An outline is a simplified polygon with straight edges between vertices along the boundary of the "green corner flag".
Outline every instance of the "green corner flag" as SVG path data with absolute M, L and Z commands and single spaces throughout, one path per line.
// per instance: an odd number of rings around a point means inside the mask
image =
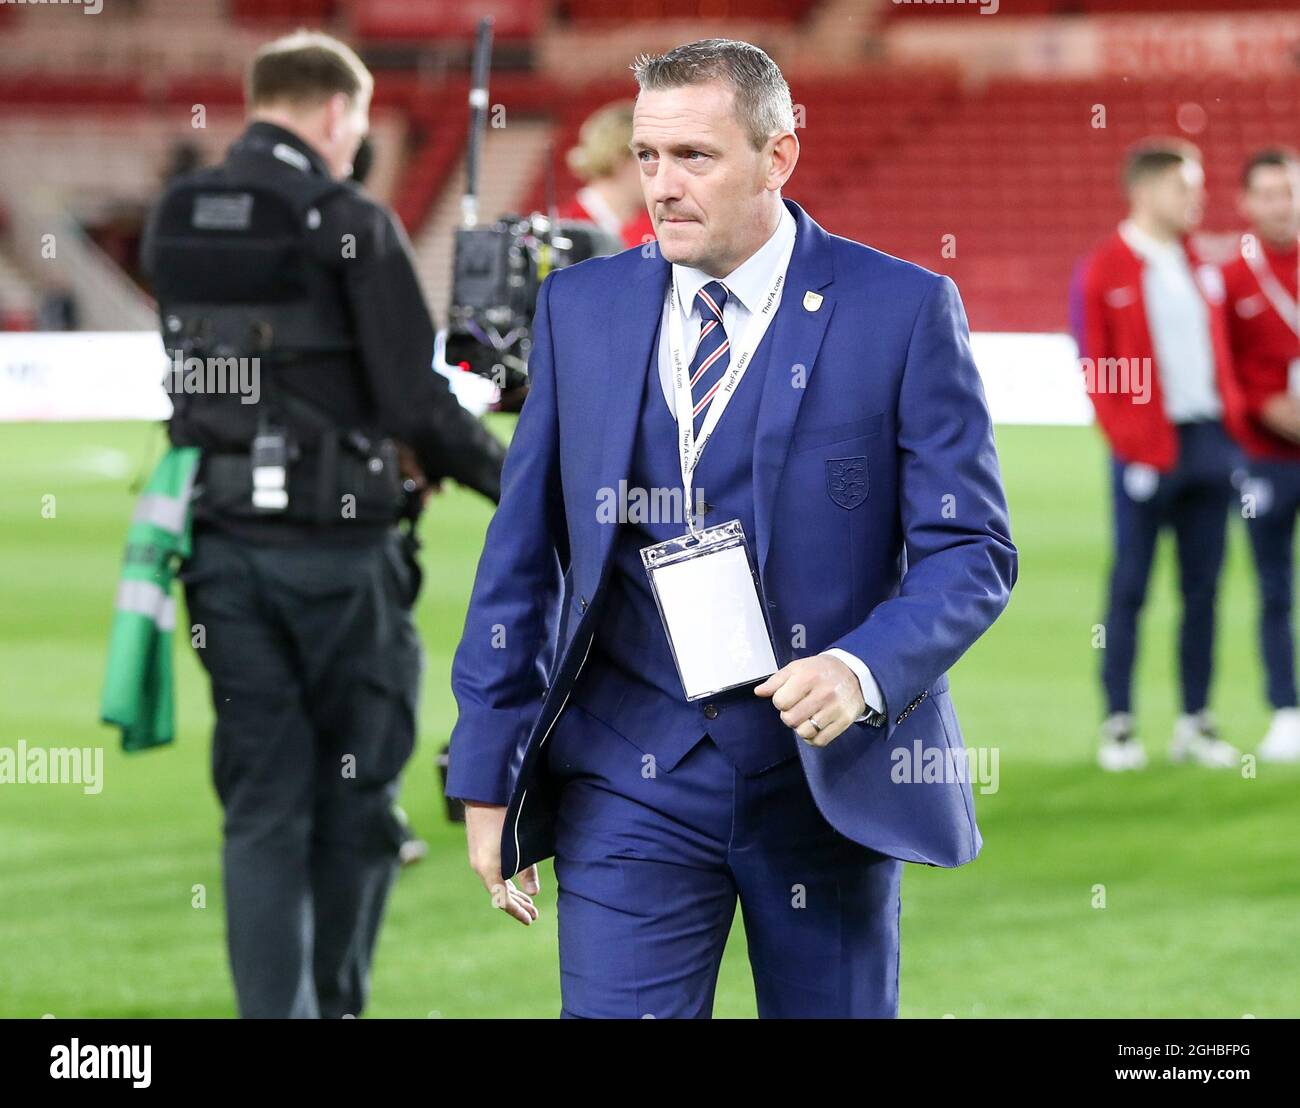
M 101 710 L 101 721 L 121 727 L 124 751 L 140 750 L 172 742 L 174 734 L 172 639 L 175 621 L 175 604 L 171 589 L 178 566 L 190 553 L 190 496 L 201 450 L 195 447 L 172 447 L 160 460 L 139 499 L 129 529 L 112 624 Z

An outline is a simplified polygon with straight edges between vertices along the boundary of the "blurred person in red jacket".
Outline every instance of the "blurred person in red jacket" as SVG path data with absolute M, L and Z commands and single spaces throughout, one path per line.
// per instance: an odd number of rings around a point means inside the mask
M 1257 754 L 1262 760 L 1300 762 L 1300 722 L 1294 665 L 1294 638 L 1292 630 L 1293 544 L 1296 515 L 1300 508 L 1300 311 L 1297 304 L 1300 258 L 1300 156 L 1293 151 L 1274 149 L 1257 152 L 1245 165 L 1239 206 L 1251 229 L 1243 235 L 1239 256 L 1224 269 L 1229 329 L 1235 371 L 1243 394 L 1248 419 L 1242 441 L 1249 459 L 1249 479 L 1243 486 L 1243 506 L 1257 570 L 1260 598 L 1259 637 L 1267 677 L 1266 693 L 1275 715 Z
M 653 227 L 642 193 L 639 168 L 629 146 L 632 134 L 633 101 L 614 102 L 597 110 L 582 125 L 578 144 L 567 152 L 566 161 L 570 169 L 584 184 L 570 201 L 558 209 L 559 219 L 590 221 L 621 240 L 628 247 L 638 246 L 655 238 Z
M 1242 403 L 1231 364 L 1220 271 L 1199 261 L 1188 239 L 1202 217 L 1205 175 L 1195 146 L 1172 140 L 1143 144 L 1128 155 L 1123 176 L 1131 213 L 1079 268 L 1072 288 L 1071 315 L 1088 392 L 1111 451 L 1114 550 L 1104 628 L 1102 678 L 1107 708 L 1097 760 L 1107 770 L 1141 769 L 1147 756 L 1135 736 L 1131 701 L 1138 626 L 1158 537 L 1168 527 L 1176 538 L 1183 611 L 1178 651 L 1182 706 L 1169 749 L 1170 760 L 1226 768 L 1238 763 L 1239 751 L 1220 738 L 1207 705 L 1212 666 L 1216 595 L 1224 551 L 1229 510 L 1236 496 L 1233 480 L 1242 463 L 1234 438 L 1242 420 Z

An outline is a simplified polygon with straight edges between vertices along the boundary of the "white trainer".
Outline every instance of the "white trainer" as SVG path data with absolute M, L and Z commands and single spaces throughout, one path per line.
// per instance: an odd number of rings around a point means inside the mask
M 1300 708 L 1284 708 L 1275 711 L 1270 727 L 1263 741 L 1256 751 L 1257 757 L 1262 761 L 1283 763 L 1300 761 Z
M 1180 715 L 1176 721 L 1169 749 L 1169 760 L 1175 763 L 1192 763 L 1211 768 L 1237 768 L 1240 764 L 1241 752 L 1231 744 L 1220 738 L 1213 715 L 1206 709 L 1194 715 L 1188 714 Z
M 1118 712 L 1106 717 L 1100 728 L 1102 742 L 1097 755 L 1098 762 L 1102 769 L 1111 772 L 1119 772 L 1144 769 L 1147 763 L 1147 757 L 1144 749 L 1134 736 L 1132 718 L 1128 712 Z

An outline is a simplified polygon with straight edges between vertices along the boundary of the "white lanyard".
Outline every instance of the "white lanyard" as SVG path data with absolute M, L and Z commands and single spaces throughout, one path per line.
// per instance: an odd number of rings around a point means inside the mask
M 1252 270 L 1263 292 L 1284 322 L 1300 338 L 1300 306 L 1286 291 L 1278 280 L 1264 254 L 1263 247 L 1261 243 L 1258 249 L 1249 251 L 1243 248 L 1242 253 L 1249 266 Z M 1300 273 L 1298 273 L 1298 288 L 1300 288 Z
M 745 327 L 742 343 L 729 346 L 730 359 L 725 378 L 712 398 L 697 442 L 694 432 L 694 404 L 689 376 L 689 363 L 685 356 L 682 317 L 678 310 L 676 280 L 669 276 L 669 347 L 675 399 L 675 414 L 679 431 L 679 459 L 685 495 L 684 503 L 686 519 L 691 532 L 696 532 L 691 505 L 693 471 L 707 443 L 748 368 L 753 355 L 775 315 L 780 302 L 794 242 L 792 237 L 780 260 L 773 280 L 760 301 L 761 306 Z

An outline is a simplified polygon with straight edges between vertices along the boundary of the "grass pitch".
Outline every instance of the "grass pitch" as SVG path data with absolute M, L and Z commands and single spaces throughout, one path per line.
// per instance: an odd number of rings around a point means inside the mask
M 1141 775 L 1105 776 L 1092 761 L 1100 703 L 1092 628 L 1100 619 L 1109 533 L 1103 447 L 1092 430 L 1006 427 L 998 433 L 1022 575 L 1008 611 L 951 675 L 967 744 L 997 750 L 998 790 L 975 798 L 985 845 L 977 861 L 953 871 L 907 866 L 903 886 L 901 1015 L 915 1017 L 1300 1016 L 1300 767 L 1260 767 L 1257 776 L 1170 766 L 1163 755 L 1177 707 L 1173 640 L 1177 610 L 1171 548 L 1162 548 L 1143 625 L 1137 713 L 1153 766 Z M 103 659 L 124 534 L 133 504 L 128 481 L 156 454 L 161 432 L 138 424 L 6 425 L 0 435 L 0 745 L 105 746 L 104 791 L 89 797 L 74 785 L 0 785 L 0 1016 L 229 1016 L 235 1011 L 225 961 L 219 858 L 219 814 L 208 776 L 210 713 L 205 677 L 186 642 L 177 643 L 179 736 L 172 748 L 123 757 L 113 731 L 96 723 Z M 419 746 L 405 777 L 403 805 L 432 851 L 399 879 L 380 941 L 368 1015 L 376 1017 L 554 1016 L 559 1011 L 553 881 L 545 872 L 540 923 L 526 930 L 494 910 L 464 861 L 463 830 L 443 818 L 433 759 L 455 720 L 448 675 L 491 505 L 450 485 L 424 516 L 425 587 L 417 608 L 428 659 Z M 1221 597 L 1214 698 L 1226 738 L 1253 750 L 1268 723 L 1254 633 L 1256 601 L 1245 536 L 1235 522 Z M 719 981 L 715 1015 L 745 1017 L 756 1012 L 739 918 Z M 206 908 L 192 907 L 196 885 L 206 889 Z M 495 427 L 508 436 L 511 418 L 497 416 Z

